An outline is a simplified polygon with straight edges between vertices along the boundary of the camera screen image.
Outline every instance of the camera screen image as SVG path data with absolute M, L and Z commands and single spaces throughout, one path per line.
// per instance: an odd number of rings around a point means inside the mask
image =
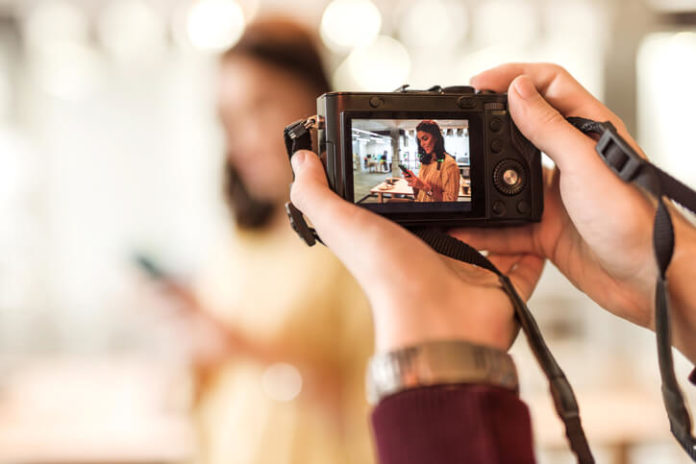
M 352 143 L 354 202 L 358 204 L 410 203 L 459 203 L 457 210 L 470 211 L 471 204 L 469 121 L 462 119 L 457 120 L 401 119 L 352 119 L 351 129 Z

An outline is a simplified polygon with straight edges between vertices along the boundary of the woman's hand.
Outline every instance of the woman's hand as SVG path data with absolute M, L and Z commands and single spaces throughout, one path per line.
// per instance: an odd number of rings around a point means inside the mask
M 606 166 L 594 150 L 595 142 L 568 123 L 564 117 L 579 116 L 601 121 L 611 121 L 623 137 L 640 153 L 640 149 L 627 132 L 622 121 L 589 93 L 561 67 L 548 64 L 508 64 L 487 71 L 471 79 L 474 86 L 501 92 L 507 91 L 511 116 L 522 133 L 536 146 L 554 160 L 557 169 L 545 173 L 545 210 L 541 222 L 526 227 L 494 230 L 460 229 L 452 234 L 476 247 L 498 253 L 530 253 L 549 258 L 570 281 L 600 305 L 619 316 L 646 327 L 653 327 L 653 297 L 657 273 L 652 248 L 652 226 L 655 210 L 655 203 L 637 188 L 622 181 Z M 691 294 L 691 301 L 671 284 L 672 296 L 680 310 L 674 317 L 675 342 L 692 360 L 696 358 L 696 294 Z M 682 218 L 676 213 L 677 248 L 670 272 L 681 282 L 687 274 L 692 281 L 696 276 L 688 264 L 695 256 L 696 233 Z
M 340 198 L 329 189 L 321 163 L 316 155 L 307 151 L 299 151 L 291 158 L 296 178 L 291 191 L 292 201 L 311 221 L 323 240 L 354 275 L 365 291 L 372 305 L 377 351 L 387 351 L 429 340 L 459 339 L 507 350 L 518 332 L 511 304 L 506 295 L 499 287 L 497 277 L 487 271 L 449 259 L 437 254 L 422 241 L 398 225 Z M 527 299 L 538 281 L 543 265 L 542 258 L 528 254 L 501 255 L 489 256 L 500 269 L 508 274 L 523 298 Z
M 409 186 L 415 189 L 428 191 L 431 187 L 419 178 L 420 177 L 414 176 L 405 176 L 405 179 Z

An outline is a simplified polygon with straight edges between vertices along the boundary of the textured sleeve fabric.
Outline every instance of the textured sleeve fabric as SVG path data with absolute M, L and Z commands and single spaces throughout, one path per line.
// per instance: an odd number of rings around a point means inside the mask
M 534 463 L 530 417 L 526 407 L 515 393 L 501 388 L 489 386 L 460 384 L 449 386 L 436 386 L 407 390 L 383 399 L 371 414 L 379 464 L 467 463 L 488 464 L 516 463 L 523 464 Z
M 457 201 L 460 187 L 460 174 L 456 162 L 448 162 L 444 168 L 444 171 L 442 175 L 443 179 L 442 201 L 451 202 Z

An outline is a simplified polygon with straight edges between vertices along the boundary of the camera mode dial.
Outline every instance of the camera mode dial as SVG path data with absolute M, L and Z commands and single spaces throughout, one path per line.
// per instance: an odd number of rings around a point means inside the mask
M 526 174 L 523 166 L 518 161 L 510 159 L 501 161 L 495 168 L 493 175 L 494 185 L 498 191 L 506 195 L 516 195 L 525 187 L 526 181 Z
M 447 94 L 472 94 L 476 93 L 474 87 L 465 85 L 463 86 L 449 86 L 442 89 L 443 92 Z

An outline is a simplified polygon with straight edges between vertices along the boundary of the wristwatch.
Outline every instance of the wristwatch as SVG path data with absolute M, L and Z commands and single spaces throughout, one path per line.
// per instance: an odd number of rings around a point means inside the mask
M 518 378 L 514 363 L 509 354 L 493 348 L 462 341 L 432 341 L 373 356 L 368 364 L 367 393 L 370 404 L 375 405 L 385 397 L 409 389 L 426 386 L 468 383 L 494 385 L 518 392 Z

